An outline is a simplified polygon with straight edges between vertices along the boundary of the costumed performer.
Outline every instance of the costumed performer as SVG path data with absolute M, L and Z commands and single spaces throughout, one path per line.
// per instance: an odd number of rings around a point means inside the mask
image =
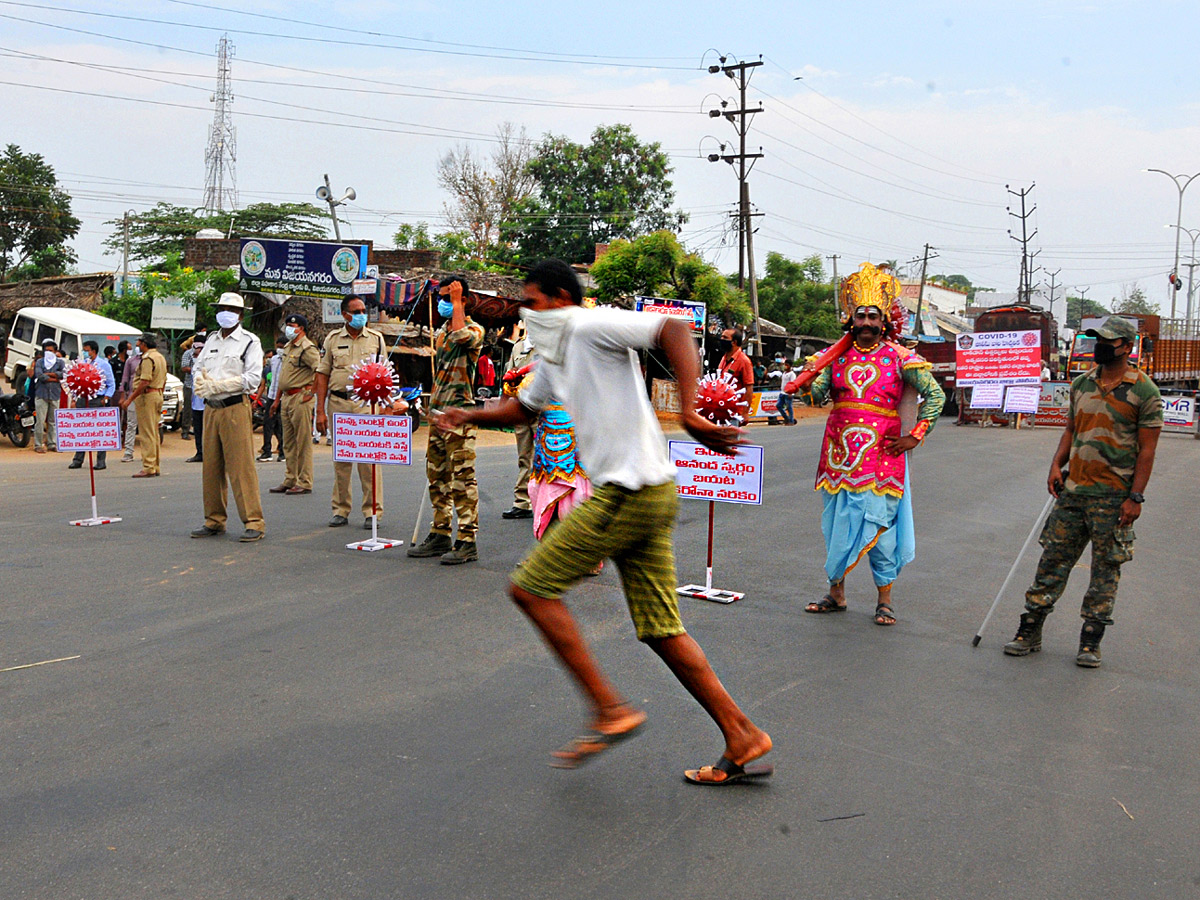
M 845 575 L 866 556 L 878 591 L 874 622 L 887 627 L 896 623 L 891 590 L 901 568 L 915 557 L 915 539 L 906 453 L 922 442 L 941 414 L 946 396 L 931 374 L 931 363 L 893 340 L 899 329 L 893 317 L 905 314 L 898 300 L 900 284 L 889 271 L 864 263 L 857 272 L 842 281 L 839 300 L 846 317 L 844 328 L 853 338 L 850 348 L 817 376 L 805 398 L 812 406 L 833 399 L 833 408 L 826 425 L 815 487 L 823 497 L 822 529 L 827 551 L 825 570 L 831 586 L 826 596 L 805 606 L 805 612 L 821 614 L 846 610 Z M 917 423 L 907 435 L 902 433 L 900 408 L 906 388 L 922 397 Z

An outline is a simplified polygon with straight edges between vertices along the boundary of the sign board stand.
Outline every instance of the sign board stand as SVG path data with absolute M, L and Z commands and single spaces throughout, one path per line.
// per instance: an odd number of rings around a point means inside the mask
M 403 546 L 401 539 L 381 538 L 378 533 L 378 461 L 379 453 L 375 453 L 371 463 L 371 490 L 372 496 L 371 537 L 365 540 L 348 543 L 346 549 L 371 552 Z M 345 444 L 354 441 L 350 451 L 360 449 L 361 436 L 350 431 L 349 427 L 353 421 L 367 420 L 366 425 L 377 424 L 388 417 L 377 417 L 376 405 L 372 404 L 372 417 L 344 414 L 336 414 L 334 418 L 334 457 L 336 461 L 360 461 L 356 459 L 339 458 L 339 454 L 347 452 Z M 386 457 L 386 464 L 410 465 L 409 452 L 411 437 L 411 419 L 403 416 L 403 422 L 407 425 L 401 434 L 372 434 L 377 440 L 367 442 L 389 451 Z M 339 434 L 347 435 L 342 447 L 339 447 Z M 345 433 L 339 426 L 339 421 L 348 425 Z M 398 458 L 393 460 L 391 450 Z M 374 432 L 381 429 L 369 429 Z
M 682 441 L 669 441 L 670 457 L 676 471 L 677 495 L 686 498 L 709 499 L 706 577 L 705 585 L 687 584 L 677 587 L 677 593 L 683 596 L 729 604 L 746 597 L 744 592 L 713 588 L 713 562 L 715 503 L 719 501 L 757 505 L 762 504 L 763 447 L 743 444 L 735 457 L 730 457 L 704 448 L 701 444 Z
M 93 450 L 115 451 L 121 449 L 119 422 L 119 415 L 114 415 L 116 407 L 77 408 L 61 409 L 56 411 L 56 427 L 59 439 L 56 446 L 60 452 L 87 450 L 91 498 L 91 517 L 69 521 L 72 526 L 96 526 L 121 522 L 123 518 L 115 516 L 100 516 L 98 512 L 95 483 Z M 86 429 L 86 433 L 79 433 Z

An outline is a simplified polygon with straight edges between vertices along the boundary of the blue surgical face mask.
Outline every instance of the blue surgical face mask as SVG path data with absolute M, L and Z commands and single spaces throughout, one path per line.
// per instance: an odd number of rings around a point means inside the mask
M 296 327 L 290 325 L 285 326 L 284 331 L 285 335 L 289 341 L 294 340 L 296 336 L 297 332 Z
M 448 320 L 453 314 L 453 304 L 449 299 L 441 298 L 438 303 L 438 312 L 441 317 Z
M 367 314 L 363 312 L 352 314 L 349 323 L 349 327 L 355 330 L 361 330 L 367 325 Z

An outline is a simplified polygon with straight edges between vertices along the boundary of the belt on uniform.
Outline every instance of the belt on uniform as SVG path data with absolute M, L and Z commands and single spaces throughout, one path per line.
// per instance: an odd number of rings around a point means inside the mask
M 211 408 L 217 409 L 224 408 L 244 403 L 246 399 L 246 395 L 242 394 L 235 397 L 228 398 L 223 400 L 215 399 L 205 399 L 205 405 Z
M 331 390 L 329 393 L 330 395 L 341 399 L 348 400 L 350 399 L 348 392 L 344 391 Z
M 312 391 L 312 383 L 295 388 L 285 389 L 284 393 L 289 396 L 294 395 L 303 391 Z
M 142 391 L 143 393 L 156 392 L 162 392 L 164 388 L 145 387 Z

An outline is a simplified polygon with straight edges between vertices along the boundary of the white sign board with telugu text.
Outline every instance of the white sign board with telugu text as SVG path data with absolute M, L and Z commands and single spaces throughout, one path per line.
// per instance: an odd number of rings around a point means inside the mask
M 970 409 L 999 409 L 1003 406 L 1004 394 L 1004 384 L 978 384 L 971 387 L 971 396 Z
M 57 451 L 62 452 L 91 451 L 115 451 L 121 449 L 120 411 L 118 407 L 96 407 L 92 408 L 61 408 L 56 411 L 57 439 Z
M 335 413 L 333 419 L 333 440 L 334 460 L 338 462 L 391 465 L 411 465 L 411 419 L 407 416 Z
M 1005 396 L 1004 413 L 1025 413 L 1032 414 L 1037 412 L 1041 393 L 1041 385 L 1012 385 L 1007 388 Z
M 669 444 L 670 460 L 675 467 L 677 496 L 684 498 L 757 505 L 762 505 L 763 466 L 764 451 L 762 446 L 740 445 L 736 456 L 729 456 L 710 450 L 699 443 L 671 440 Z
M 182 299 L 177 297 L 163 297 L 155 296 L 152 301 L 151 328 L 159 328 L 171 330 L 191 330 L 195 328 L 196 316 L 196 305 L 192 304 L 185 306 Z

